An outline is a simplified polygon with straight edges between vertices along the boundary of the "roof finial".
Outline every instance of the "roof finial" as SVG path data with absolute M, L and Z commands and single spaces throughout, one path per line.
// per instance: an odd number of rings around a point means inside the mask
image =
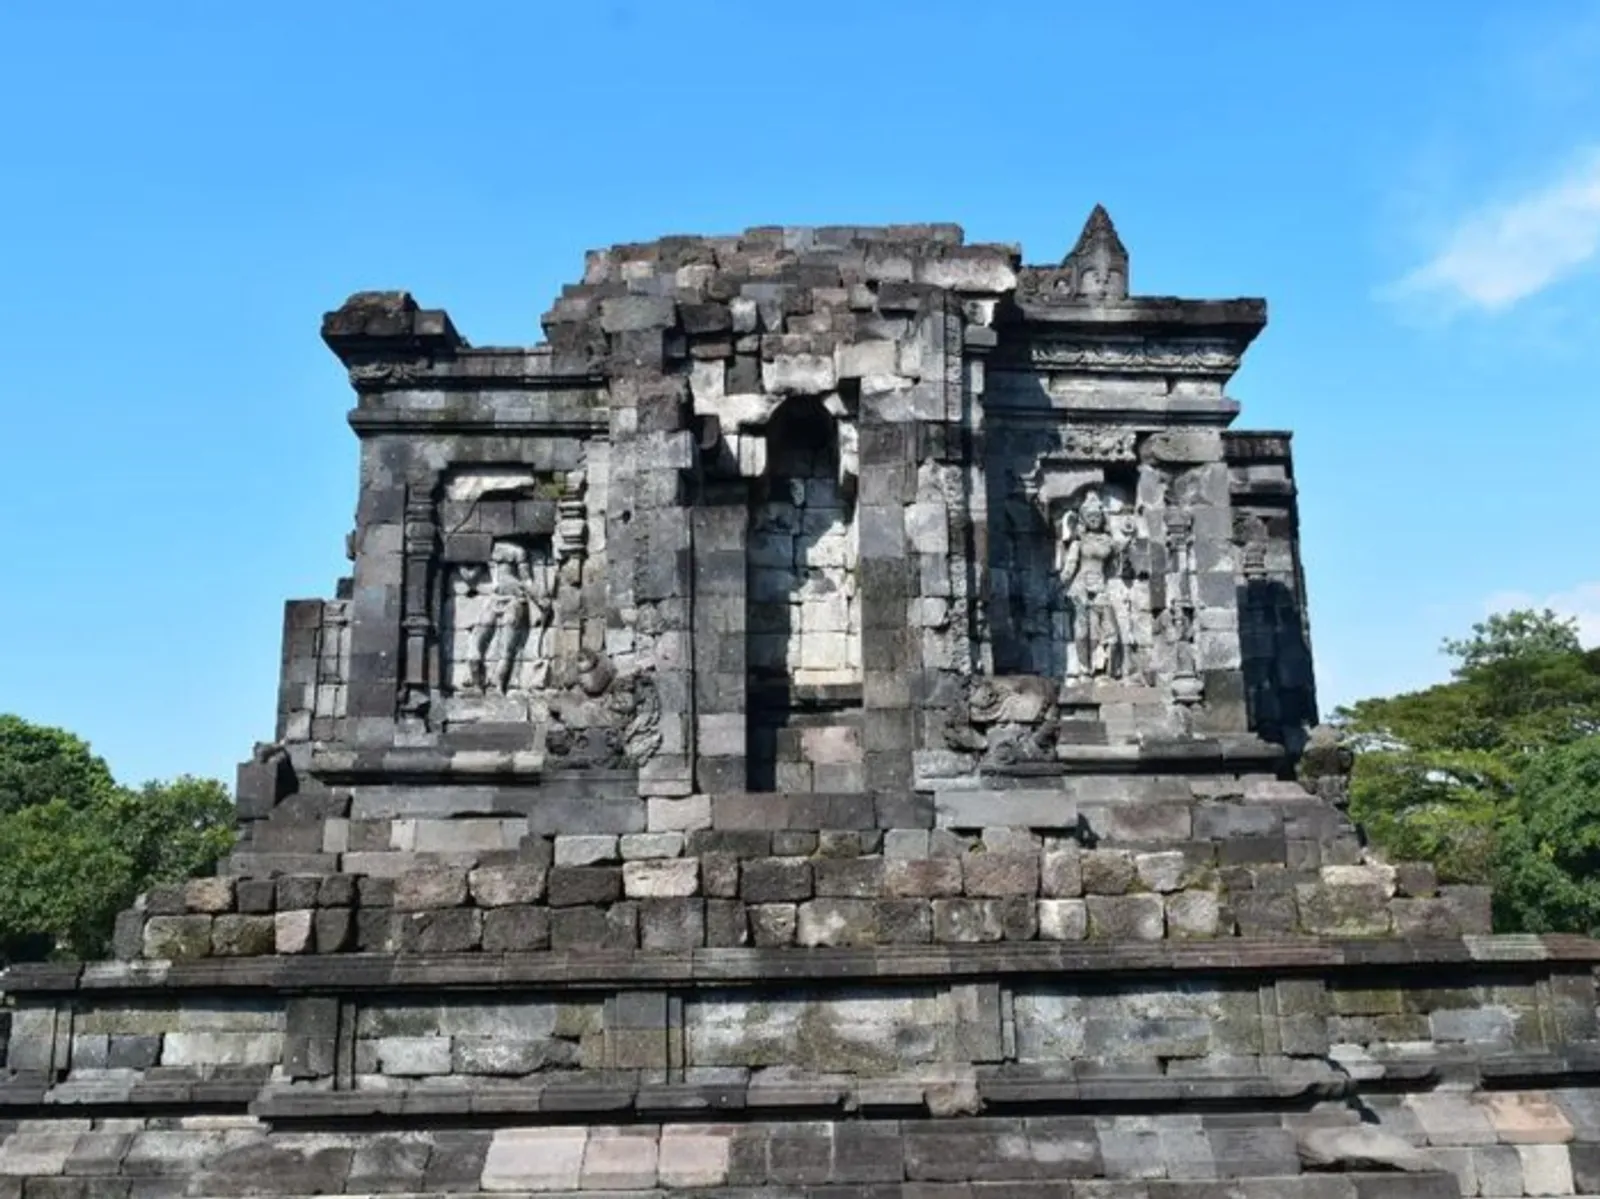
M 1129 292 L 1129 257 L 1105 208 L 1097 203 L 1091 213 L 1075 246 L 1063 261 L 1063 268 L 1067 271 L 1066 292 L 1071 298 L 1094 302 L 1117 301 L 1127 299 Z

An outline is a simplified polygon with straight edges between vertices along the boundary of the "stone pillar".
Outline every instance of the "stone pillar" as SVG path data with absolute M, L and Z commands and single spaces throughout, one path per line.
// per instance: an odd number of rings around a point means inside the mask
M 748 785 L 748 679 L 746 614 L 748 514 L 747 483 L 740 481 L 718 485 L 709 490 L 693 513 L 694 574 L 694 630 L 695 770 L 696 790 L 707 793 L 745 790 Z
M 387 746 L 393 743 L 401 666 L 401 621 L 404 605 L 406 563 L 404 543 L 405 511 L 360 523 L 355 534 L 355 556 L 351 602 L 351 650 L 348 706 L 350 739 L 358 745 Z M 364 456 L 385 457 L 392 448 L 379 439 L 362 443 Z M 407 488 L 426 486 L 429 481 L 417 476 L 406 479 Z

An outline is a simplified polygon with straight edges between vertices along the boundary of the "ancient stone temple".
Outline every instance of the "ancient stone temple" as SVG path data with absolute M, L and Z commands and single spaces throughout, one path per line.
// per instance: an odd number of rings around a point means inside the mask
M 595 253 L 550 310 L 534 348 L 478 348 L 404 292 L 361 293 L 324 318 L 323 338 L 350 375 L 361 467 L 350 574 L 329 597 L 288 604 L 276 735 L 238 773 L 239 848 L 218 877 L 154 891 L 118 920 L 117 961 L 16 966 L 3 978 L 0 1199 L 202 1196 L 607 1194 L 854 1199 L 1381 1199 L 1600 1193 L 1600 1052 L 1593 941 L 1490 935 L 1488 893 L 1371 856 L 1343 812 L 1349 758 L 1317 723 L 1288 434 L 1239 432 L 1226 386 L 1266 319 L 1263 301 L 1139 297 L 1112 221 L 1098 208 L 1060 266 L 1024 267 L 1016 247 L 966 244 L 955 226 L 755 229 L 735 238 L 674 237 Z

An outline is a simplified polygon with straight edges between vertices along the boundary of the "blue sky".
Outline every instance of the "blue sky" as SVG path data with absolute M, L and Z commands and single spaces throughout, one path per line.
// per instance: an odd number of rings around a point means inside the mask
M 1130 250 L 1138 293 L 1268 297 L 1272 321 L 1233 385 L 1248 427 L 1294 429 L 1315 645 L 1324 705 L 1442 678 L 1438 642 L 1507 602 L 1553 602 L 1600 638 L 1600 536 L 1594 531 L 1600 298 L 1600 4 L 1568 0 L 1339 4 L 891 0 L 425 3 L 408 0 L 234 4 L 68 0 L 0 8 L 0 99 L 8 116 L 0 202 L 0 337 L 5 345 L 5 586 L 0 589 L 0 708 L 86 735 L 125 781 L 190 772 L 222 775 L 272 731 L 282 600 L 330 593 L 354 509 L 356 452 L 344 375 L 317 339 L 319 315 L 356 289 L 406 287 L 481 344 L 530 342 L 561 283 L 579 277 L 585 248 L 679 232 L 727 233 L 754 224 L 958 220 L 974 240 L 1021 241 L 1031 262 L 1058 261 L 1096 201 L 1108 205 Z

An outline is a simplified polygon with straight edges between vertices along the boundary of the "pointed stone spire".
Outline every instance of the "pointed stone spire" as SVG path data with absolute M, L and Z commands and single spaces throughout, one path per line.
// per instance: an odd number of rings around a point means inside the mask
M 1063 267 L 1067 272 L 1066 292 L 1071 298 L 1094 302 L 1122 301 L 1129 296 L 1129 257 L 1105 208 L 1097 203 L 1091 213 L 1075 246 L 1063 261 Z

